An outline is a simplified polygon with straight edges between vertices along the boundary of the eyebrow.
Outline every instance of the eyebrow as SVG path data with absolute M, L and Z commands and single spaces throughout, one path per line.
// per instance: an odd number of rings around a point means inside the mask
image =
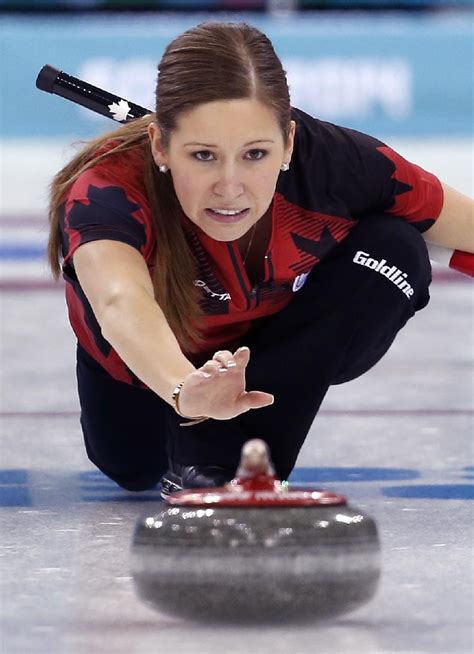
M 198 146 L 212 148 L 216 148 L 219 146 L 215 145 L 196 142 L 190 142 L 184 144 L 183 147 L 190 146 Z M 274 143 L 274 141 L 270 139 L 257 139 L 259 140 L 254 140 L 245 144 L 244 147 L 248 147 L 249 146 L 258 143 Z

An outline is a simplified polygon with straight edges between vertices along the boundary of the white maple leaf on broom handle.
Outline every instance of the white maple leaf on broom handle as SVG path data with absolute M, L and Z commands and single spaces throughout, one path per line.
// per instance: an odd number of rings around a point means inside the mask
M 127 101 L 122 99 L 117 103 L 115 102 L 109 105 L 108 106 L 114 120 L 121 122 L 126 120 L 128 116 L 130 111 L 130 107 Z

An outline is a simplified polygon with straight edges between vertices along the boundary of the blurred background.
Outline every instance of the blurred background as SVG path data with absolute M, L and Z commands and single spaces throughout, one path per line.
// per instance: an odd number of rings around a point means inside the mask
M 473 0 L 49 0 L 0 0 L 1 55 L 0 60 L 1 98 L 0 131 L 1 160 L 0 177 L 0 283 L 8 288 L 26 283 L 45 285 L 50 284 L 43 257 L 48 186 L 52 176 L 74 151 L 74 143 L 114 127 L 111 121 L 35 88 L 36 75 L 46 63 L 143 106 L 152 108 L 157 64 L 167 43 L 184 29 L 205 19 L 252 22 L 270 36 L 287 72 L 293 104 L 318 117 L 375 135 L 467 194 L 472 194 L 473 165 L 472 148 L 473 87 L 472 78 L 473 48 Z
M 115 126 L 113 122 L 35 88 L 36 75 L 46 63 L 143 106 L 152 108 L 157 64 L 168 42 L 188 27 L 206 19 L 250 22 L 269 34 L 287 72 L 293 105 L 321 118 L 372 134 L 468 195 L 473 195 L 473 0 L 10 0 L 0 1 L 0 416 L 4 425 L 0 444 L 0 506 L 5 524 L 0 541 L 0 554 L 5 562 L 0 593 L 1 618 L 5 623 L 4 654 L 134 654 L 169 650 L 180 654 L 270 652 L 377 654 L 392 652 L 472 653 L 472 508 L 473 379 L 473 293 L 467 277 L 436 267 L 431 306 L 408 324 L 383 361 L 360 380 L 332 388 L 299 458 L 300 479 L 344 493 L 379 522 L 384 546 L 383 583 L 376 602 L 350 618 L 317 630 L 256 629 L 230 632 L 194 627 L 156 616 L 135 598 L 127 561 L 132 526 L 145 501 L 158 502 L 156 490 L 137 498 L 123 492 L 87 462 L 80 431 L 74 373 L 75 340 L 67 322 L 61 283 L 53 284 L 45 263 L 48 187 L 52 177 L 76 150 L 77 144 Z

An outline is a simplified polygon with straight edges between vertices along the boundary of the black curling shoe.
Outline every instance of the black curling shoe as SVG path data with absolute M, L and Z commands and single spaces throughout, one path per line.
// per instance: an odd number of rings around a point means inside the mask
M 162 486 L 161 495 L 164 499 L 173 493 L 184 489 L 201 488 L 213 488 L 222 486 L 233 479 L 235 475 L 235 469 L 221 466 L 205 465 L 183 465 L 172 463 L 167 473 L 162 477 L 161 482 Z

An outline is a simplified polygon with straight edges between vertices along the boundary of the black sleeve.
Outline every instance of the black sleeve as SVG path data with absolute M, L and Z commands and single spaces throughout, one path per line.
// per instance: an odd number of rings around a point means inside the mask
M 91 183 L 87 188 L 87 197 L 69 197 L 65 205 L 61 222 L 61 228 L 64 265 L 68 264 L 79 246 L 91 241 L 107 239 L 123 242 L 137 249 L 143 253 L 147 243 L 147 236 L 145 226 L 140 219 L 141 206 L 129 199 L 124 189 L 117 186 L 95 186 Z

